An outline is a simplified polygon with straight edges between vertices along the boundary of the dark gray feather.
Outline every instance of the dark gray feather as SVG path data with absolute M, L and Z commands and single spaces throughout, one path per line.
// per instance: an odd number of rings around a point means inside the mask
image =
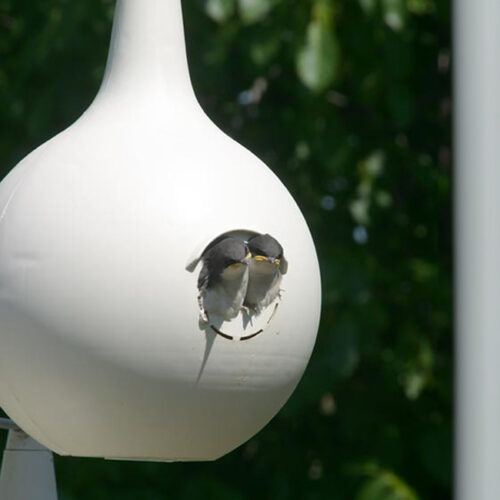
M 198 277 L 198 288 L 200 289 L 214 286 L 219 281 L 221 272 L 227 267 L 232 264 L 243 261 L 248 253 L 248 249 L 245 243 L 241 240 L 227 237 L 214 244 L 210 244 L 206 249 L 202 255 L 203 266 Z
M 255 236 L 248 240 L 248 247 L 250 251 L 253 255 L 260 255 L 271 258 L 276 259 L 281 259 L 283 256 L 283 248 L 279 242 L 269 234 L 263 234 Z

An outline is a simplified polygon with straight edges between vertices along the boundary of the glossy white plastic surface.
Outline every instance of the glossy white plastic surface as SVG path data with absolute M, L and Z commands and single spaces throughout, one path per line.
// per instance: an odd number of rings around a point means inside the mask
M 259 159 L 221 132 L 205 115 L 196 101 L 189 79 L 185 52 L 180 0 L 120 0 L 117 5 L 109 59 L 103 84 L 93 104 L 75 124 L 31 153 L 0 183 L 0 406 L 30 435 L 59 454 L 159 460 L 212 460 L 230 451 L 255 434 L 276 414 L 295 388 L 306 366 L 315 341 L 320 311 L 320 276 L 314 245 L 302 214 L 287 190 Z M 289 268 L 283 280 L 283 296 L 270 322 L 270 309 L 252 324 L 245 324 L 240 316 L 219 328 L 233 337 L 232 341 L 198 325 L 196 257 L 213 238 L 232 230 L 269 232 L 283 244 Z M 261 329 L 259 336 L 241 340 Z

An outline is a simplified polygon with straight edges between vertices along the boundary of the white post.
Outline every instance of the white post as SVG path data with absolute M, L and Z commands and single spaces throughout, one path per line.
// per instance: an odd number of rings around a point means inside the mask
M 17 428 L 10 429 L 0 472 L 0 500 L 57 500 L 57 493 L 52 452 L 47 449 Z
M 500 0 L 456 0 L 454 7 L 454 105 L 455 203 L 455 255 L 456 299 L 455 303 L 456 339 L 456 362 L 455 491 L 457 500 L 497 500 L 500 496 L 500 224 Z

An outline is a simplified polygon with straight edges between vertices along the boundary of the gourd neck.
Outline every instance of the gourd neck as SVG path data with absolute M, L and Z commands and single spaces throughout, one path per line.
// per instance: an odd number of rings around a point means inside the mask
M 117 0 L 109 52 L 105 73 L 99 95 L 136 94 L 140 91 L 156 94 L 159 92 L 173 99 L 181 97 L 195 98 L 190 79 L 187 60 L 183 24 L 181 0 Z

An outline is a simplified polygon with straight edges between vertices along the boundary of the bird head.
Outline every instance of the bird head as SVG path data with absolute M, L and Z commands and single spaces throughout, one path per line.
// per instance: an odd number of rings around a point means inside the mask
M 263 234 L 252 237 L 248 242 L 248 248 L 251 254 L 251 257 L 254 262 L 265 264 L 277 267 L 282 263 L 283 257 L 283 248 L 277 240 L 268 234 Z
M 227 237 L 208 249 L 203 257 L 208 266 L 210 272 L 213 277 L 222 275 L 226 276 L 237 275 L 243 272 L 248 263 L 250 258 L 250 254 L 244 241 L 234 238 Z

